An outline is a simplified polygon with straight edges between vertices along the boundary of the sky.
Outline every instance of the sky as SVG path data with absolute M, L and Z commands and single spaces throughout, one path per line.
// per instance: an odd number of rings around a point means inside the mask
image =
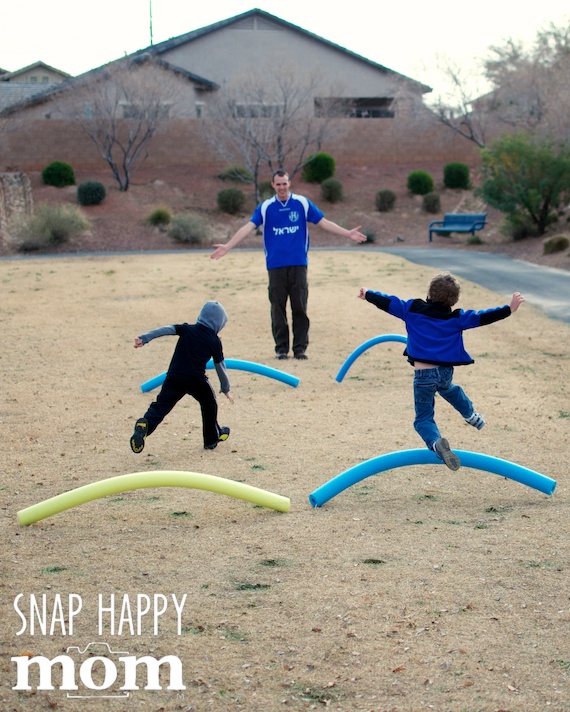
M 486 88 L 481 80 L 480 63 L 492 45 L 503 45 L 509 37 L 531 45 L 538 31 L 552 24 L 565 27 L 570 21 L 570 8 L 567 0 L 543 0 L 526 6 L 494 0 L 479 0 L 475 3 L 459 3 L 455 0 L 410 0 L 383 4 L 364 0 L 353 0 L 339 5 L 321 0 L 290 0 L 286 3 L 233 0 L 194 3 L 177 0 L 98 0 L 87 5 L 76 0 L 19 0 L 0 0 L 0 69 L 14 71 L 40 60 L 72 75 L 76 75 L 151 45 L 151 15 L 153 44 L 229 18 L 254 8 L 258 8 L 389 68 L 432 87 L 435 94 L 445 94 L 448 88 L 438 67 L 451 64 L 461 67 L 464 77 L 483 92 Z

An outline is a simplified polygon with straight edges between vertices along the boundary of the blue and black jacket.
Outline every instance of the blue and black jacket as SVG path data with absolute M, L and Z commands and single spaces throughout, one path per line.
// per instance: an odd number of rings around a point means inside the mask
M 404 300 L 378 292 L 368 290 L 365 296 L 366 300 L 384 311 L 404 321 L 407 332 L 407 343 L 404 354 L 412 365 L 416 360 L 436 365 L 452 366 L 473 364 L 474 360 L 465 350 L 462 331 L 490 324 L 510 316 L 511 310 L 508 305 L 480 311 L 455 309 L 441 304 L 420 299 Z

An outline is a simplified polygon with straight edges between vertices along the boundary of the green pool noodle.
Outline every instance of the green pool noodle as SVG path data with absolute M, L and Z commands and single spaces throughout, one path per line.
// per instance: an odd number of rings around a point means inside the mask
M 149 471 L 128 474 L 109 478 L 86 485 L 61 494 L 21 510 L 17 514 L 18 522 L 22 525 L 26 526 L 76 506 L 110 495 L 137 489 L 164 487 L 184 487 L 205 490 L 227 495 L 282 512 L 288 512 L 290 507 L 289 498 L 243 483 L 207 474 L 182 471 Z

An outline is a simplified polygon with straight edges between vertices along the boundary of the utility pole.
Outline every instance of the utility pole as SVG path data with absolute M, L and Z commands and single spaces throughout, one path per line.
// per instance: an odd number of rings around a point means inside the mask
M 152 12 L 152 0 L 149 0 L 149 10 L 150 30 L 150 44 L 152 47 L 153 43 L 153 33 Z

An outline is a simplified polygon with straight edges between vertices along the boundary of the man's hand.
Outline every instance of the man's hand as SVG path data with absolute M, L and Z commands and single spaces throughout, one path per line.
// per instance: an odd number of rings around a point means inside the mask
M 367 290 L 363 288 L 361 288 L 358 295 L 358 298 L 365 300 Z
M 229 251 L 226 244 L 214 244 L 213 247 L 217 248 L 210 256 L 210 258 L 215 260 L 219 259 L 225 255 Z
M 140 337 L 136 337 L 135 339 L 134 348 L 139 348 L 143 346 L 144 345 Z
M 224 394 L 226 397 L 230 402 L 232 405 L 234 402 L 234 400 L 230 392 L 228 392 Z
M 352 229 L 350 229 L 348 237 L 351 239 L 359 243 L 367 242 L 367 236 L 360 232 L 360 226 L 357 227 Z

